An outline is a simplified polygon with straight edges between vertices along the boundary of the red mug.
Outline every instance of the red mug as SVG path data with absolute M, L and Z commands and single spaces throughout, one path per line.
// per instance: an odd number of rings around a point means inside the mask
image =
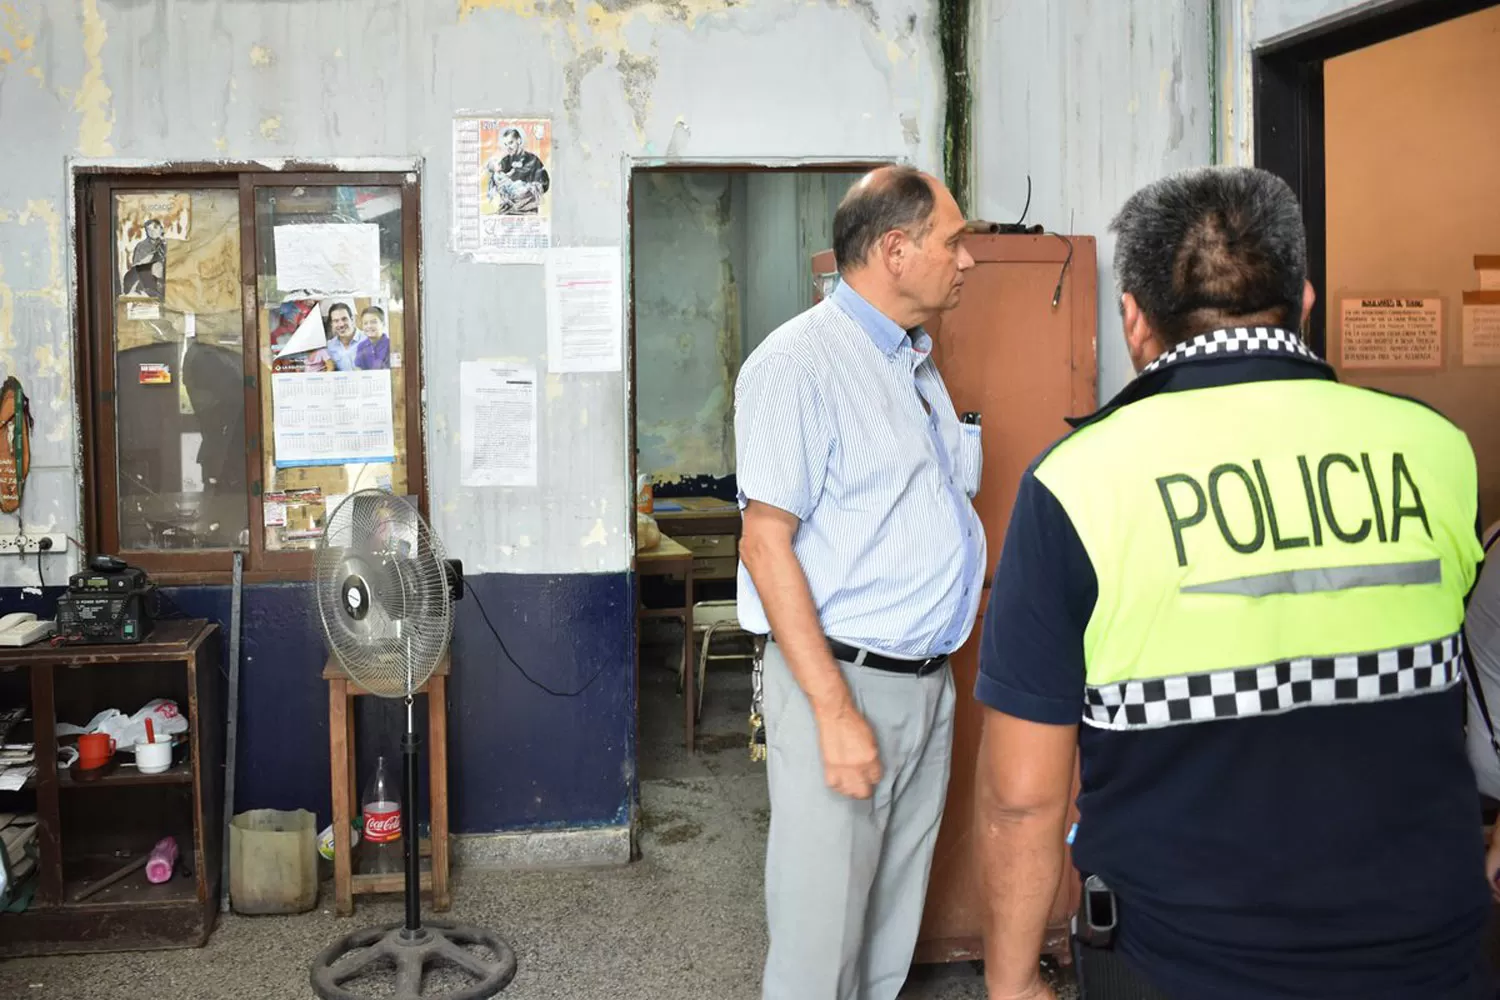
M 86 770 L 97 768 L 108 762 L 116 749 L 116 741 L 106 733 L 91 733 L 80 736 L 78 743 L 81 767 Z

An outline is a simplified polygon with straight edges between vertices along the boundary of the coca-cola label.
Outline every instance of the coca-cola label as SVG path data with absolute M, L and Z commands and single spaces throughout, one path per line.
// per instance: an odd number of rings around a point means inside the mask
M 364 807 L 364 836 L 367 841 L 375 843 L 391 842 L 399 839 L 401 832 L 399 803 L 377 802 Z

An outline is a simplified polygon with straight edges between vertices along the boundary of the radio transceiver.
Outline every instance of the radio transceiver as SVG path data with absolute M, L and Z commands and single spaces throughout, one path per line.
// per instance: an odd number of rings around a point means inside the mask
M 150 633 L 152 622 L 147 600 L 155 588 L 142 569 L 129 566 L 113 556 L 100 555 L 90 559 L 89 570 L 71 575 L 67 592 L 59 598 L 57 610 L 57 632 L 63 644 L 120 644 L 140 642 Z

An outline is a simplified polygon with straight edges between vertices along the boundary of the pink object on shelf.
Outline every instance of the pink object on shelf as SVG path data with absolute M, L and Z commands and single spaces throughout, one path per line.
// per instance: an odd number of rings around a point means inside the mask
M 159 841 L 151 851 L 146 866 L 147 880 L 154 884 L 166 883 L 172 876 L 178 854 L 178 846 L 174 837 L 168 836 Z

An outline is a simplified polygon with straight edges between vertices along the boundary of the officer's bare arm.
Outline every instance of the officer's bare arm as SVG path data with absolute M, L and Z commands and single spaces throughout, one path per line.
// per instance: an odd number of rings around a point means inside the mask
M 798 685 L 807 696 L 817 721 L 826 779 L 832 789 L 850 797 L 868 798 L 881 777 L 881 768 L 873 733 L 859 712 L 828 646 L 806 578 L 792 547 L 800 522 L 795 515 L 770 505 L 751 500 L 744 511 L 740 555 L 760 597 L 775 638 Z
M 985 892 L 985 966 L 990 1000 L 1050 996 L 1040 982 L 1038 960 L 1049 912 L 1063 873 L 1066 822 L 1073 777 L 1078 728 L 1029 722 L 986 708 L 977 769 L 975 831 Z

